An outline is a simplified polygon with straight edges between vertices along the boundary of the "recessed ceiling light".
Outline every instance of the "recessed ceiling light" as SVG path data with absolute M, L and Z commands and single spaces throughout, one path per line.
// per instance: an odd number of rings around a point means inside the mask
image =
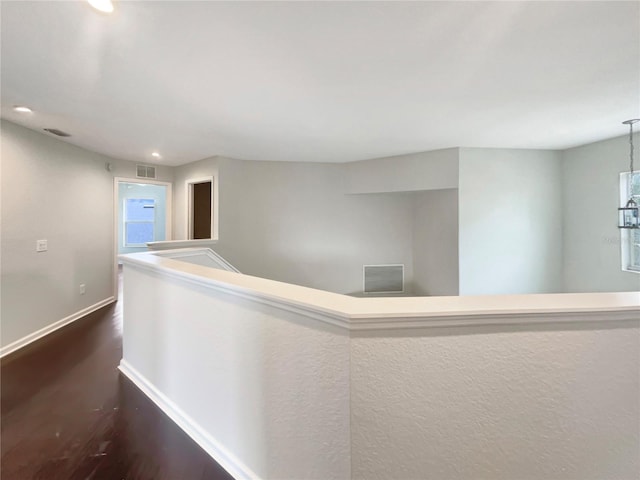
M 13 109 L 14 111 L 22 113 L 32 113 L 32 110 L 29 108 L 25 106 L 14 106 Z
M 115 10 L 111 0 L 87 0 L 90 5 L 97 10 L 104 13 L 111 13 Z
M 157 152 L 152 152 L 151 155 L 152 156 L 156 158 L 161 158 L 161 155 Z

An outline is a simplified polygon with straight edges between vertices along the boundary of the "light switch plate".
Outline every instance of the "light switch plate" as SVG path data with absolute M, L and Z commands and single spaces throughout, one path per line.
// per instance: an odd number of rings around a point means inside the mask
M 41 240 L 37 240 L 36 245 L 36 251 L 39 252 L 44 252 L 48 250 L 48 246 L 46 238 Z

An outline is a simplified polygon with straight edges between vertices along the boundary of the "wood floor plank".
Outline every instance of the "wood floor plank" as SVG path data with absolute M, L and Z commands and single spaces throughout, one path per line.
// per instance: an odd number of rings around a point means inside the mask
M 0 475 L 3 480 L 45 479 L 50 480 L 231 480 L 231 476 L 194 442 L 129 381 L 116 370 L 122 354 L 121 301 L 105 307 L 29 346 L 4 358 L 0 364 L 1 456 Z

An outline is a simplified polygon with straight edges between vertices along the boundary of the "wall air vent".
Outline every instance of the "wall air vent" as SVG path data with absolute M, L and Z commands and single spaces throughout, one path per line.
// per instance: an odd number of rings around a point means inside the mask
M 57 136 L 64 137 L 70 137 L 71 135 L 67 133 L 57 129 L 51 128 L 45 128 L 44 131 L 48 132 Z
M 363 265 L 363 274 L 364 294 L 404 293 L 404 265 L 400 264 L 394 264 L 390 265 Z
M 155 179 L 156 177 L 156 169 L 154 166 L 140 165 L 136 165 L 136 176 L 139 178 L 144 178 Z

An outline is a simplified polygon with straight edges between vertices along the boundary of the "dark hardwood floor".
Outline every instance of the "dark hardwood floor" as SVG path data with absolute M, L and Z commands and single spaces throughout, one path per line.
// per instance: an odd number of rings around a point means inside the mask
M 0 365 L 1 399 L 1 455 L 0 476 L 3 480 L 56 479 L 107 480 L 149 480 L 232 479 L 225 471 L 117 370 L 122 351 L 121 324 L 122 318 L 120 302 L 103 308 L 31 345 L 3 359 Z

